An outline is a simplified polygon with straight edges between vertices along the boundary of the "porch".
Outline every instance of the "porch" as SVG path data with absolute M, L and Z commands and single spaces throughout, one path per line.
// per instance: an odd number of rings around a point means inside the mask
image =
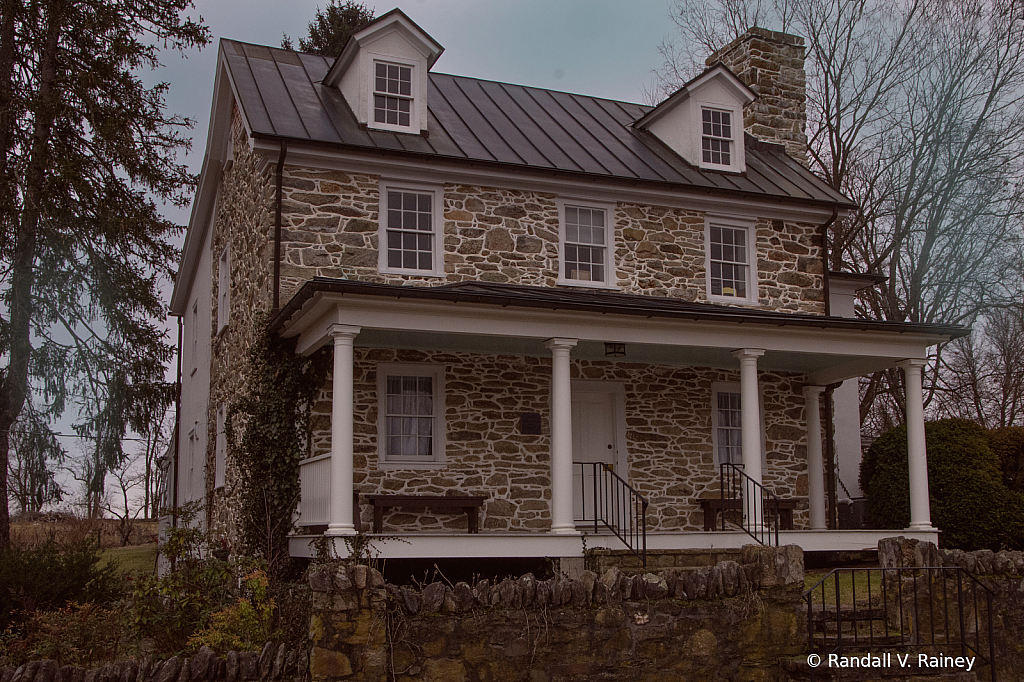
M 426 516 L 388 525 L 372 546 L 382 556 L 583 556 L 580 499 L 574 463 L 602 463 L 651 504 L 647 548 L 739 547 L 752 541 L 740 531 L 704 531 L 700 497 L 719 494 L 718 462 L 738 463 L 751 481 L 799 503 L 794 530 L 780 531 L 779 543 L 797 543 L 809 551 L 874 547 L 879 538 L 900 534 L 936 541 L 929 515 L 920 380 L 928 347 L 953 333 L 927 325 L 902 325 L 695 304 L 614 293 L 570 292 L 475 283 L 419 288 L 314 279 L 271 324 L 283 336 L 296 338 L 298 352 L 309 353 L 330 344 L 335 370 L 318 408 L 313 456 L 303 463 L 299 526 L 321 526 L 343 554 L 345 537 L 356 532 L 352 492 L 485 495 L 480 535 L 465 536 L 464 518 Z M 912 523 L 906 531 L 825 531 L 821 393 L 831 383 L 897 364 L 907 373 Z M 587 532 L 587 547 L 621 547 L 619 537 Z M 299 557 L 309 553 L 309 534 L 294 537 L 291 550 Z
M 624 548 L 621 540 L 611 533 L 570 536 L 544 533 L 483 532 L 473 535 L 462 532 L 387 532 L 379 536 L 370 534 L 368 550 L 371 556 L 383 559 L 437 558 L 542 557 L 583 558 L 585 549 L 597 548 L 620 550 Z M 938 542 L 938 531 L 882 530 L 797 530 L 779 532 L 779 545 L 799 545 L 805 552 L 820 551 L 851 551 L 876 550 L 880 539 L 899 536 L 934 543 Z M 715 549 L 736 550 L 754 542 L 744 531 L 728 531 L 652 532 L 647 535 L 648 551 Z M 313 543 L 320 535 L 294 535 L 290 541 L 291 556 L 309 558 L 314 556 Z M 332 539 L 333 548 L 339 556 L 348 556 L 349 550 L 340 536 Z

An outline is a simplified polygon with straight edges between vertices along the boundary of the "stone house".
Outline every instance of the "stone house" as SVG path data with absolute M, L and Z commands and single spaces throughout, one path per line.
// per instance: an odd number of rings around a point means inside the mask
M 231 540 L 236 477 L 223 434 L 224 414 L 241 391 L 247 354 L 264 313 L 273 312 L 269 332 L 295 340 L 299 354 L 332 346 L 335 367 L 315 411 L 310 457 L 301 466 L 302 495 L 292 553 L 309 554 L 309 534 L 345 537 L 373 520 L 366 495 L 478 495 L 480 533 L 465 533 L 473 516 L 460 509 L 380 508 L 385 533 L 408 541 L 377 546 L 383 556 L 580 556 L 580 528 L 589 528 L 588 546 L 622 547 L 612 527 L 628 542 L 643 530 L 648 548 L 737 547 L 750 539 L 738 529 L 706 530 L 724 471 L 745 482 L 741 497 L 763 485 L 786 503 L 784 541 L 816 549 L 872 547 L 878 534 L 825 532 L 821 395 L 825 387 L 898 364 L 907 374 L 913 513 L 910 536 L 935 541 L 929 518 L 920 383 L 928 347 L 962 333 L 962 328 L 849 319 L 832 313 L 833 301 L 848 300 L 872 279 L 825 270 L 827 225 L 855 206 L 805 168 L 803 40 L 755 28 L 710 58 L 707 70 L 655 107 L 432 72 L 443 48 L 402 12 L 394 9 L 354 34 L 337 60 L 223 39 L 220 44 L 208 145 L 170 310 L 183 319 L 181 410 L 175 485 L 179 502 L 204 499 L 209 528 Z M 781 510 L 754 504 L 741 521 L 756 531 Z

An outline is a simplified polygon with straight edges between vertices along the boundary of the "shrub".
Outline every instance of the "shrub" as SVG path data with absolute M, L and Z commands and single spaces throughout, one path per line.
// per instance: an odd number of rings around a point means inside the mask
M 1013 508 L 1011 492 L 1002 484 L 997 457 L 989 447 L 985 429 L 972 421 L 959 419 L 947 419 L 926 423 L 926 445 L 928 453 L 928 472 L 932 523 L 942 531 L 941 542 L 944 547 L 967 549 L 989 548 L 997 550 L 1008 544 L 1016 544 L 1019 512 Z M 866 496 L 869 516 L 874 526 L 882 528 L 905 528 L 910 521 L 906 426 L 901 426 L 882 434 L 866 452 L 861 467 L 861 484 Z
M 1003 482 L 1011 491 L 1024 492 L 1024 427 L 1017 426 L 993 429 L 987 432 L 989 445 L 998 458 Z
M 168 539 L 160 549 L 172 568 L 163 576 L 142 576 L 136 582 L 132 597 L 131 621 L 139 636 L 153 639 L 156 649 L 164 654 L 185 650 L 191 635 L 207 626 L 211 615 L 230 601 L 231 567 L 229 563 L 203 551 L 204 533 L 193 523 L 200 509 L 199 504 L 189 504 L 178 510 L 180 525 L 168 530 Z
M 0 631 L 13 625 L 20 629 L 20 625 L 33 612 L 60 609 L 73 602 L 105 605 L 113 602 L 122 595 L 122 579 L 115 564 L 101 565 L 100 547 L 90 539 L 65 546 L 52 539 L 35 548 L 27 550 L 10 549 L 0 555 Z
M 258 568 L 246 574 L 241 581 L 243 592 L 234 603 L 212 614 L 206 627 L 192 635 L 188 641 L 188 649 L 193 653 L 203 646 L 207 646 L 219 653 L 230 651 L 256 651 L 263 647 L 270 637 L 271 620 L 275 607 L 274 599 L 268 596 L 268 579 L 265 571 Z
M 116 660 L 123 651 L 126 626 L 123 609 L 92 604 L 72 604 L 53 611 L 40 611 L 26 614 L 17 631 L 9 629 L 0 634 L 0 666 L 18 666 L 32 660 L 51 659 L 57 660 L 61 665 L 72 665 L 82 667 L 96 667 L 103 663 Z

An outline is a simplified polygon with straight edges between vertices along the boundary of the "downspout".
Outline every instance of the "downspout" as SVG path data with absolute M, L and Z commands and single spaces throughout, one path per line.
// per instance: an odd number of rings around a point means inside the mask
M 830 293 L 830 280 L 829 273 L 830 269 L 829 258 L 829 252 L 828 229 L 834 225 L 838 218 L 838 207 L 834 206 L 832 215 L 828 222 L 821 226 L 821 231 L 823 270 L 823 285 L 824 311 L 826 316 L 831 316 Z
M 272 315 L 276 315 L 280 310 L 280 266 L 281 262 L 282 220 L 283 168 L 287 151 L 287 141 L 282 139 L 279 156 L 276 167 L 276 195 L 274 241 L 273 301 Z
M 833 395 L 835 388 L 842 384 L 837 383 L 826 386 L 824 394 L 824 403 L 826 416 L 825 423 L 825 455 L 827 476 L 826 480 L 827 508 L 827 528 L 834 530 L 838 529 L 837 497 L 836 482 L 836 456 L 834 438 L 835 429 Z M 831 218 L 821 226 L 821 234 L 823 269 L 823 287 L 824 313 L 827 317 L 831 316 L 830 288 L 830 269 L 828 230 L 834 225 L 838 218 L 838 207 L 834 206 Z
M 825 422 L 825 448 L 826 470 L 826 494 L 828 503 L 827 518 L 827 528 L 831 530 L 838 530 L 837 490 L 836 485 L 836 456 L 834 444 L 835 429 L 834 424 L 834 412 L 833 395 L 835 388 L 841 385 L 841 382 L 827 385 L 824 392 L 824 402 L 827 418 Z
M 182 362 L 181 357 L 183 333 L 183 327 L 182 316 L 177 316 L 178 326 L 177 367 L 175 418 L 175 424 L 174 433 L 175 445 L 172 469 L 173 479 L 172 508 L 172 527 L 177 527 L 178 511 L 179 464 L 180 454 L 180 431 L 182 376 Z

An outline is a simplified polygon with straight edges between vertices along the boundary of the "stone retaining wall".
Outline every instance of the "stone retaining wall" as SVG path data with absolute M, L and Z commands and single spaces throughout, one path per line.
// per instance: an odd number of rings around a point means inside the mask
M 229 652 L 222 658 L 205 646 L 193 657 L 174 656 L 162 661 L 154 660 L 152 656 L 107 663 L 99 668 L 88 670 L 75 666 L 61 666 L 54 660 L 32 661 L 21 666 L 0 669 L 0 682 L 260 682 L 291 681 L 302 682 L 308 679 L 308 651 L 289 649 L 284 644 L 278 645 L 268 642 L 261 652 Z
M 433 583 L 418 589 L 388 585 L 374 568 L 341 562 L 322 566 L 309 575 L 315 603 L 310 628 L 311 641 L 310 670 L 312 680 L 395 680 L 406 682 L 557 682 L 572 680 L 641 680 L 682 682 L 783 679 L 779 657 L 800 655 L 806 645 L 800 594 L 804 576 L 801 550 L 797 547 L 773 548 L 748 547 L 737 561 L 672 574 L 627 576 L 612 568 L 600 575 L 584 570 L 577 580 L 561 577 L 540 581 L 529 575 L 496 583 Z

